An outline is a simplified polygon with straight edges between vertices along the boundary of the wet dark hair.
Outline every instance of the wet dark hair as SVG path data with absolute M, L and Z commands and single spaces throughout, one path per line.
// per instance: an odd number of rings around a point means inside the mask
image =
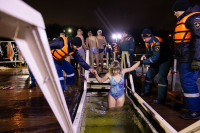
M 81 31 L 82 32 L 83 32 L 82 29 L 78 29 L 77 32 Z
M 93 35 L 92 31 L 88 31 L 88 35 L 89 34 Z
M 74 37 L 71 41 L 71 45 L 73 45 L 77 46 L 77 48 L 81 47 L 82 45 L 82 40 L 78 37 Z
M 120 70 L 120 74 L 121 72 L 121 66 L 119 62 L 119 61 L 116 60 L 111 63 L 110 72 L 111 75 L 115 75 L 113 73 L 113 70 Z

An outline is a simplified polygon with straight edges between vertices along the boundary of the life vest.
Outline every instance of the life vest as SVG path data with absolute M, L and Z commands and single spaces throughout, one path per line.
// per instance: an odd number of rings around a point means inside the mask
M 163 43 L 164 42 L 162 38 L 156 36 L 154 37 L 158 39 L 160 43 Z M 150 44 L 152 50 L 153 45 L 157 43 L 153 40 L 153 42 L 151 43 Z M 148 46 L 149 43 L 145 43 L 146 48 L 149 49 Z
M 116 54 L 117 52 L 118 54 L 118 47 L 120 46 L 116 45 L 114 49 Z
M 189 17 L 195 14 L 200 13 L 200 12 L 195 12 L 191 13 L 184 17 L 179 21 L 178 21 L 176 25 L 174 34 L 173 39 L 175 43 L 183 43 L 190 42 L 191 40 L 191 30 L 187 28 L 185 24 L 186 22 Z
M 160 37 L 155 36 L 155 38 L 157 38 L 161 44 L 162 43 L 164 42 L 162 38 Z
M 13 47 L 12 46 L 11 42 L 8 42 L 7 46 L 8 44 L 7 51 L 7 56 L 11 61 L 14 55 Z
M 54 59 L 59 60 L 63 60 L 67 57 L 73 54 L 74 52 L 74 51 L 70 53 L 68 53 L 68 44 L 67 37 L 60 37 L 62 38 L 64 42 L 64 46 L 60 49 L 52 49 L 51 52 L 54 58 Z
M 133 37 L 128 37 L 126 38 L 125 39 L 125 40 L 129 40 Z

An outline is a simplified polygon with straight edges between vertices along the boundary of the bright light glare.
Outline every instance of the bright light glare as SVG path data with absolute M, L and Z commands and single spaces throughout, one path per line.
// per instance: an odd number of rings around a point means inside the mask
M 113 34 L 112 37 L 114 39 L 121 39 L 122 37 L 123 36 L 119 33 L 115 33 L 117 34 Z
M 119 33 L 117 36 L 118 39 L 121 39 L 122 37 L 121 33 L 120 35 Z
M 71 33 L 72 31 L 71 27 L 70 29 L 69 27 L 68 32 Z
M 113 39 L 117 39 L 117 35 L 115 34 L 113 34 L 112 37 Z

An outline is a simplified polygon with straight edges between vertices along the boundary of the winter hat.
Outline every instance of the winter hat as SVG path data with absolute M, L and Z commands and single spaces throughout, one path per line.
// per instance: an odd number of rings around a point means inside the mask
M 145 29 L 142 31 L 142 35 L 140 36 L 145 37 L 152 37 L 153 35 L 151 30 L 149 29 Z
M 176 1 L 173 6 L 172 9 L 174 11 L 186 11 L 190 6 L 190 2 L 187 0 L 176 0 Z
M 76 46 L 79 47 L 82 45 L 82 41 L 79 37 L 75 37 L 71 40 L 71 44 Z

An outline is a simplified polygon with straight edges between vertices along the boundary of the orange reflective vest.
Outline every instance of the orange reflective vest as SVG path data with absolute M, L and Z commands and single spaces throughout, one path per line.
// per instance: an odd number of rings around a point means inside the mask
M 164 42 L 162 38 L 156 36 L 154 37 L 158 39 L 160 43 L 163 43 Z M 151 48 L 152 50 L 153 45 L 157 43 L 154 41 L 151 43 L 150 42 Z M 148 44 L 150 43 L 145 43 L 146 48 L 148 49 Z
M 118 54 L 118 47 L 120 46 L 116 45 L 114 49 L 116 54 L 117 52 Z
M 60 37 L 62 38 L 64 42 L 64 46 L 60 49 L 52 49 L 51 52 L 54 58 L 54 59 L 59 60 L 63 60 L 67 57 L 73 54 L 75 52 L 68 53 L 68 44 L 67 37 Z
M 185 24 L 188 18 L 193 15 L 197 13 L 200 13 L 200 12 L 194 12 L 192 13 L 191 13 L 184 17 L 179 21 L 178 21 L 176 25 L 174 34 L 173 39 L 175 43 L 183 43 L 190 42 L 191 40 L 191 33 L 190 29 L 187 28 Z

